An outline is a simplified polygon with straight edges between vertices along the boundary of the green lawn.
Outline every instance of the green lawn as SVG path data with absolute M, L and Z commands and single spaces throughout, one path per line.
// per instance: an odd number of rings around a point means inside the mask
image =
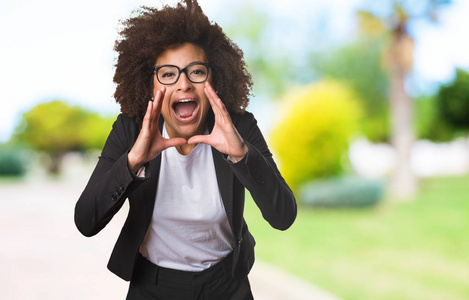
M 263 219 L 253 201 L 248 200 L 246 206 L 246 219 L 250 229 L 257 241 L 256 254 L 258 258 L 283 268 L 345 299 L 452 299 L 469 299 L 469 177 L 424 179 L 421 183 L 421 190 L 412 202 L 402 204 L 388 198 L 376 207 L 364 209 L 316 209 L 300 207 L 297 219 L 293 226 L 285 232 L 274 230 Z

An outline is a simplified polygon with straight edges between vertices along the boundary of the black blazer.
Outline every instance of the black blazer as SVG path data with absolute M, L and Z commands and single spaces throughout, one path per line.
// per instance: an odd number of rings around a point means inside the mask
M 160 155 L 145 165 L 145 178 L 138 178 L 127 166 L 127 155 L 136 140 L 141 128 L 141 123 L 121 113 L 115 122 L 90 179 L 75 207 L 75 223 L 80 232 L 86 236 L 93 236 L 103 229 L 128 198 L 129 202 L 129 213 L 110 258 L 108 265 L 109 270 L 128 282 L 131 279 L 134 265 L 139 249 L 151 221 L 154 205 L 161 160 Z M 233 124 L 246 142 L 249 150 L 241 161 L 233 164 L 226 159 L 226 155 L 221 153 L 212 147 L 212 151 L 218 184 L 226 212 L 236 243 L 233 253 L 233 273 L 236 277 L 248 275 L 254 261 L 254 240 L 248 229 L 243 216 L 245 195 L 245 187 L 249 190 L 255 202 L 260 209 L 264 218 L 275 228 L 284 230 L 291 226 L 296 217 L 297 211 L 296 201 L 292 192 L 280 174 L 255 119 L 251 113 L 231 114 Z M 213 114 L 209 114 L 208 125 L 211 132 L 214 121 Z M 163 121 L 161 116 L 159 126 L 161 131 Z

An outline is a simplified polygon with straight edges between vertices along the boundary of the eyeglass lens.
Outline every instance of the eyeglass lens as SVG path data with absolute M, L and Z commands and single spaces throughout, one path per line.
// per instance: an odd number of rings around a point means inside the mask
M 199 83 L 203 82 L 207 79 L 208 75 L 208 70 L 206 66 L 202 64 L 194 64 L 188 66 L 180 71 L 184 71 L 189 80 L 194 83 Z M 178 79 L 180 74 L 178 73 L 180 72 L 178 68 L 174 66 L 164 66 L 159 69 L 157 73 L 158 79 L 162 84 L 171 84 L 175 83 Z

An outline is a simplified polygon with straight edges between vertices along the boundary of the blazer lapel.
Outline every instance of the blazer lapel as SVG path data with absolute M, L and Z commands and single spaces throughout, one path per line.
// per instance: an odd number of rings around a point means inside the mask
M 144 210 L 146 224 L 149 224 L 153 215 L 154 205 L 156 197 L 157 185 L 159 177 L 159 172 L 161 164 L 161 156 L 157 156 L 157 157 L 149 162 L 150 175 L 142 187 L 142 191 L 143 197 L 145 204 L 145 212 Z
M 218 185 L 224 206 L 231 227 L 234 231 L 233 222 L 233 174 L 228 164 L 223 157 L 223 154 L 214 148 L 212 146 L 212 152 L 216 174 Z
M 218 185 L 224 206 L 231 228 L 234 234 L 233 213 L 233 173 L 230 167 L 227 162 L 223 157 L 223 154 L 211 146 L 214 163 Z M 215 119 L 212 111 L 210 109 L 207 119 L 207 123 L 210 134 L 213 129 L 215 121 Z
M 159 154 L 157 157 L 149 161 L 149 177 L 142 185 L 139 189 L 138 199 L 143 199 L 146 201 L 141 201 L 142 203 L 141 210 L 142 208 L 141 214 L 142 213 L 147 226 L 151 221 L 153 213 L 156 196 L 157 186 L 158 181 L 160 172 L 161 161 L 161 157 Z M 163 124 L 163 120 L 161 116 L 158 123 L 158 126 L 161 132 Z

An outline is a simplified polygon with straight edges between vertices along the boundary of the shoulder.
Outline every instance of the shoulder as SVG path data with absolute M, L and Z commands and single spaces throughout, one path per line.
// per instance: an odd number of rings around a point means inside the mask
M 230 115 L 233 123 L 238 130 L 245 130 L 257 125 L 257 121 L 254 116 L 251 112 L 245 111 L 247 112 L 241 113 L 230 112 Z
M 112 127 L 112 130 L 109 137 L 117 143 L 122 144 L 122 147 L 128 147 L 134 143 L 139 133 L 141 128 L 141 123 L 137 122 L 135 118 L 129 117 L 128 115 L 121 113 L 117 117 Z
M 116 120 L 113 125 L 113 129 L 116 130 L 122 130 L 126 131 L 130 130 L 133 131 L 137 129 L 140 130 L 141 126 L 141 123 L 137 121 L 134 117 L 129 117 L 127 114 L 121 113 L 117 116 Z
M 126 125 L 131 125 L 133 124 L 137 125 L 138 123 L 135 117 L 131 117 L 124 113 L 120 113 L 117 117 L 116 122 L 119 123 Z

